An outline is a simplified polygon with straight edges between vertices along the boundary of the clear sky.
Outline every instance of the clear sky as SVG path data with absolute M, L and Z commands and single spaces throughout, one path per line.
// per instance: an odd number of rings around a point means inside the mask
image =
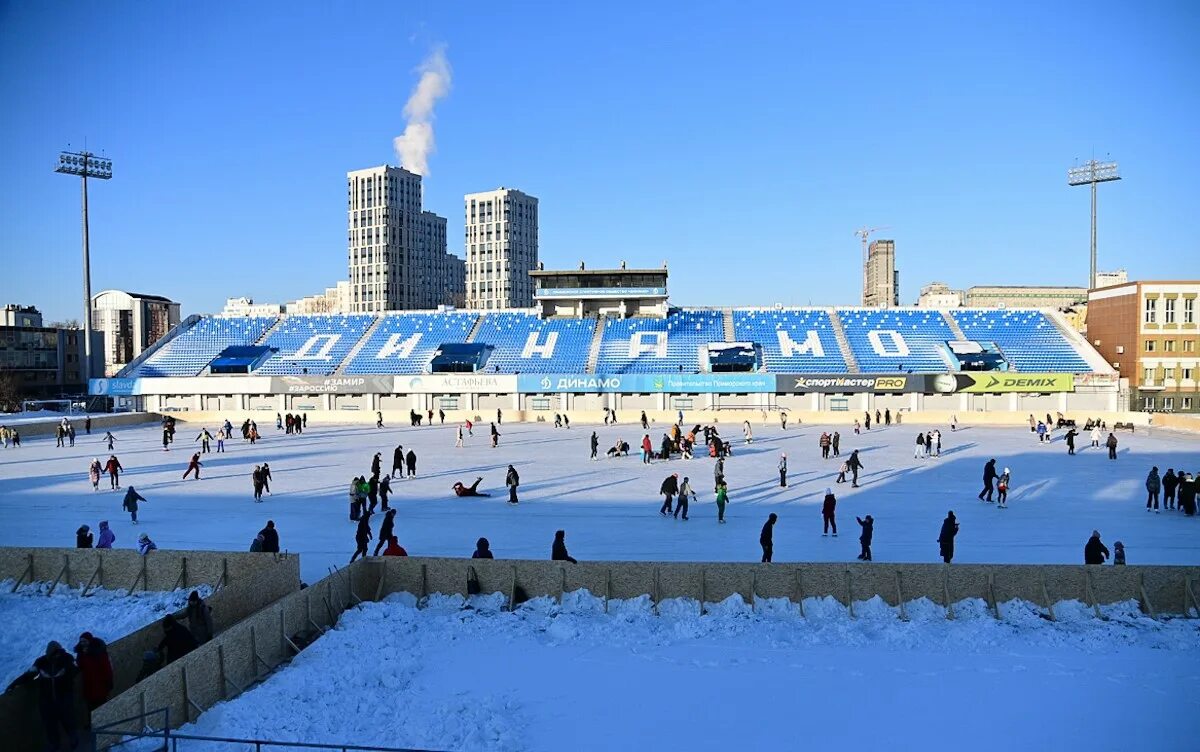
M 345 171 L 397 161 L 391 141 L 404 130 L 403 106 L 417 80 L 416 68 L 435 46 L 444 44 L 454 83 L 436 109 L 436 144 L 425 186 L 425 207 L 449 218 L 450 251 L 462 254 L 462 194 L 506 185 L 540 197 L 541 257 L 547 266 L 670 264 L 673 302 L 688 305 L 857 304 L 861 277 L 857 227 L 882 225 L 896 242 L 904 303 L 912 303 L 921 284 L 1083 284 L 1088 269 L 1088 190 L 1066 186 L 1066 170 L 1077 160 L 1112 155 L 1126 179 L 1100 188 L 1100 268 L 1124 267 L 1139 278 L 1200 277 L 1195 219 L 1200 201 L 1200 8 L 1195 2 L 937 3 L 616 3 L 16 2 L 0 0 L 0 301 L 36 305 L 52 318 L 78 317 L 82 308 L 78 181 L 52 172 L 58 150 L 85 145 L 114 159 L 115 178 L 91 190 L 93 286 L 168 295 L 188 313 L 215 311 L 234 294 L 274 303 L 317 292 L 346 275 Z

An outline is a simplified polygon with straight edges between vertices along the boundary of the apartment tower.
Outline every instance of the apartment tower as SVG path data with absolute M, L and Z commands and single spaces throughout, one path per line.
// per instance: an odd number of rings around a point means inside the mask
M 866 263 L 862 306 L 885 308 L 899 305 L 899 274 L 895 266 L 895 245 L 893 240 L 877 240 L 870 243 Z
M 502 187 L 493 191 L 469 194 L 464 197 L 466 265 L 466 308 L 489 309 L 529 308 L 533 306 L 534 284 L 528 273 L 537 268 L 539 258 L 538 245 L 538 199 L 517 190 Z

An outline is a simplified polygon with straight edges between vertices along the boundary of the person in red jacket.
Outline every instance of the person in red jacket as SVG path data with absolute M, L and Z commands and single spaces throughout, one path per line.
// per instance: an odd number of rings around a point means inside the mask
M 105 465 L 105 472 L 110 475 L 110 487 L 113 489 L 120 489 L 119 473 L 124 469 L 115 455 L 110 455 Z
M 200 469 L 202 465 L 199 453 L 194 453 L 183 475 L 183 479 L 187 479 L 188 475 L 194 472 L 197 480 L 200 479 Z
M 823 536 L 828 535 L 832 527 L 832 536 L 837 537 L 837 531 L 835 515 L 836 502 L 836 498 L 832 492 L 831 488 L 827 488 L 822 507 L 823 525 Z
M 647 433 L 643 439 L 641 444 L 642 450 L 642 458 L 644 464 L 651 464 L 651 457 L 653 453 L 653 445 Z
M 382 553 L 384 557 L 393 556 L 406 557 L 408 555 L 405 549 L 399 545 L 397 537 L 393 535 L 388 538 L 387 546 Z
M 105 702 L 113 688 L 113 671 L 106 644 L 102 639 L 95 637 L 89 632 L 83 632 L 75 648 L 77 666 L 82 679 L 82 693 L 89 711 L 94 710 Z

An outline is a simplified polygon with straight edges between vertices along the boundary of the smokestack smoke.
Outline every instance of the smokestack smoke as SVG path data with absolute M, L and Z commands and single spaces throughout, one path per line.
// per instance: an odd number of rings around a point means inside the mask
M 451 81 L 451 71 L 444 53 L 444 47 L 439 46 L 417 67 L 421 77 L 402 111 L 407 121 L 404 133 L 394 139 L 394 148 L 403 168 L 420 175 L 428 175 L 428 158 L 435 152 L 435 145 L 433 125 L 435 103 L 449 92 Z

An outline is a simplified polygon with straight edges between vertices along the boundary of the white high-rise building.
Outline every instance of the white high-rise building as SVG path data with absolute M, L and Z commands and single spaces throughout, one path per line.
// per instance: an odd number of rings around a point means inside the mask
M 528 273 L 537 268 L 539 258 L 538 245 L 538 199 L 518 190 L 501 187 L 497 190 L 468 194 L 464 197 L 466 266 L 466 308 L 478 309 L 528 308 L 533 306 L 534 284 Z
M 347 173 L 349 312 L 377 312 L 390 310 L 431 309 L 443 304 L 460 305 L 465 282 L 462 276 L 462 260 L 447 253 L 445 218 L 422 209 L 421 176 L 401 168 L 384 165 Z

